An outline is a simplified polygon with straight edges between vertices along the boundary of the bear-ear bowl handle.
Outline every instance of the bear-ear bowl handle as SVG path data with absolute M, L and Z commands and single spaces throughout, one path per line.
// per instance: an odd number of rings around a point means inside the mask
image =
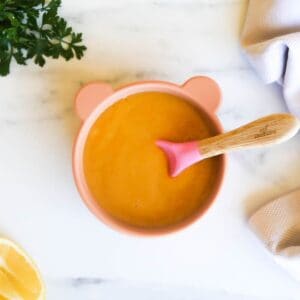
M 185 82 L 182 86 L 184 90 L 188 92 L 196 101 L 210 113 L 216 113 L 221 103 L 221 91 L 217 83 L 212 79 L 208 77 L 204 76 L 197 76 L 191 78 Z
M 75 109 L 77 114 L 83 122 L 100 103 L 114 92 L 112 86 L 106 83 L 100 82 L 93 82 L 85 85 L 79 90 L 75 98 Z

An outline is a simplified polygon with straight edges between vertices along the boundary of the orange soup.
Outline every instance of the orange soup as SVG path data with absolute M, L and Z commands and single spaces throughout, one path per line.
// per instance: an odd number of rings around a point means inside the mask
M 210 123 L 201 111 L 191 104 L 173 95 L 155 92 L 146 92 L 133 95 L 119 101 L 107 109 L 97 120 L 90 130 L 84 151 L 84 170 L 87 184 L 94 198 L 105 211 L 118 220 L 138 227 L 149 228 L 158 228 L 176 224 L 190 217 L 205 206 L 210 195 L 214 189 L 214 179 L 218 175 L 219 165 L 219 158 L 205 160 L 189 168 L 173 179 L 168 174 L 167 160 L 162 151 L 155 144 L 155 140 L 160 139 L 182 142 L 209 137 L 215 133 Z

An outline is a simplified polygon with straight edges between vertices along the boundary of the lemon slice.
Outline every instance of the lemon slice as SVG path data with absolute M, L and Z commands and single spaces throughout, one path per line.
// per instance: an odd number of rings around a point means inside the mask
M 12 242 L 6 239 L 0 238 L 0 300 L 41 300 L 45 299 L 45 290 L 44 285 L 38 270 L 32 261 L 24 252 L 21 248 Z

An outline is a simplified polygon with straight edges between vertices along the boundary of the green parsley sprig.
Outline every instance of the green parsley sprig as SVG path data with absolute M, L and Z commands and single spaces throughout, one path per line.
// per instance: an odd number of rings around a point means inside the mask
M 61 4 L 61 0 L 0 0 L 0 75 L 4 76 L 9 73 L 11 62 L 13 58 L 18 64 L 25 65 L 27 60 L 33 59 L 35 63 L 42 67 L 46 62 L 45 58 L 50 57 L 55 58 L 62 57 L 66 60 L 69 60 L 75 56 L 78 60 L 82 57 L 86 48 L 82 43 L 82 33 L 74 33 L 73 30 L 62 17 L 58 16 L 58 9 Z

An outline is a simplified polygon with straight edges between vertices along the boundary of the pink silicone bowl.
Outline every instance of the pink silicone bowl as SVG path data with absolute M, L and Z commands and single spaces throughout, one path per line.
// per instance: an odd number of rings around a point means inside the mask
M 177 85 L 169 82 L 157 81 L 147 81 L 134 83 L 115 90 L 108 84 L 100 82 L 92 82 L 82 87 L 77 94 L 75 101 L 76 112 L 83 122 L 74 145 L 73 154 L 73 171 L 76 184 L 79 192 L 83 200 L 87 206 L 96 217 L 109 226 L 119 231 L 132 234 L 148 236 L 160 235 L 177 231 L 186 227 L 201 217 L 207 210 L 215 200 L 222 185 L 225 169 L 226 159 L 224 155 L 219 157 L 219 172 L 215 179 L 214 187 L 209 197 L 206 202 L 206 206 L 192 216 L 180 223 L 168 227 L 162 228 L 148 229 L 136 227 L 122 222 L 114 218 L 104 210 L 101 207 L 93 197 L 86 183 L 83 166 L 83 156 L 86 140 L 91 127 L 99 117 L 109 106 L 126 97 L 133 94 L 150 91 L 154 91 L 167 93 L 181 97 L 182 99 L 190 102 L 199 108 L 206 116 L 216 134 L 220 133 L 223 131 L 220 123 L 216 116 L 216 112 L 221 100 L 221 94 L 217 83 L 208 77 L 198 76 L 190 79 L 182 85 Z

